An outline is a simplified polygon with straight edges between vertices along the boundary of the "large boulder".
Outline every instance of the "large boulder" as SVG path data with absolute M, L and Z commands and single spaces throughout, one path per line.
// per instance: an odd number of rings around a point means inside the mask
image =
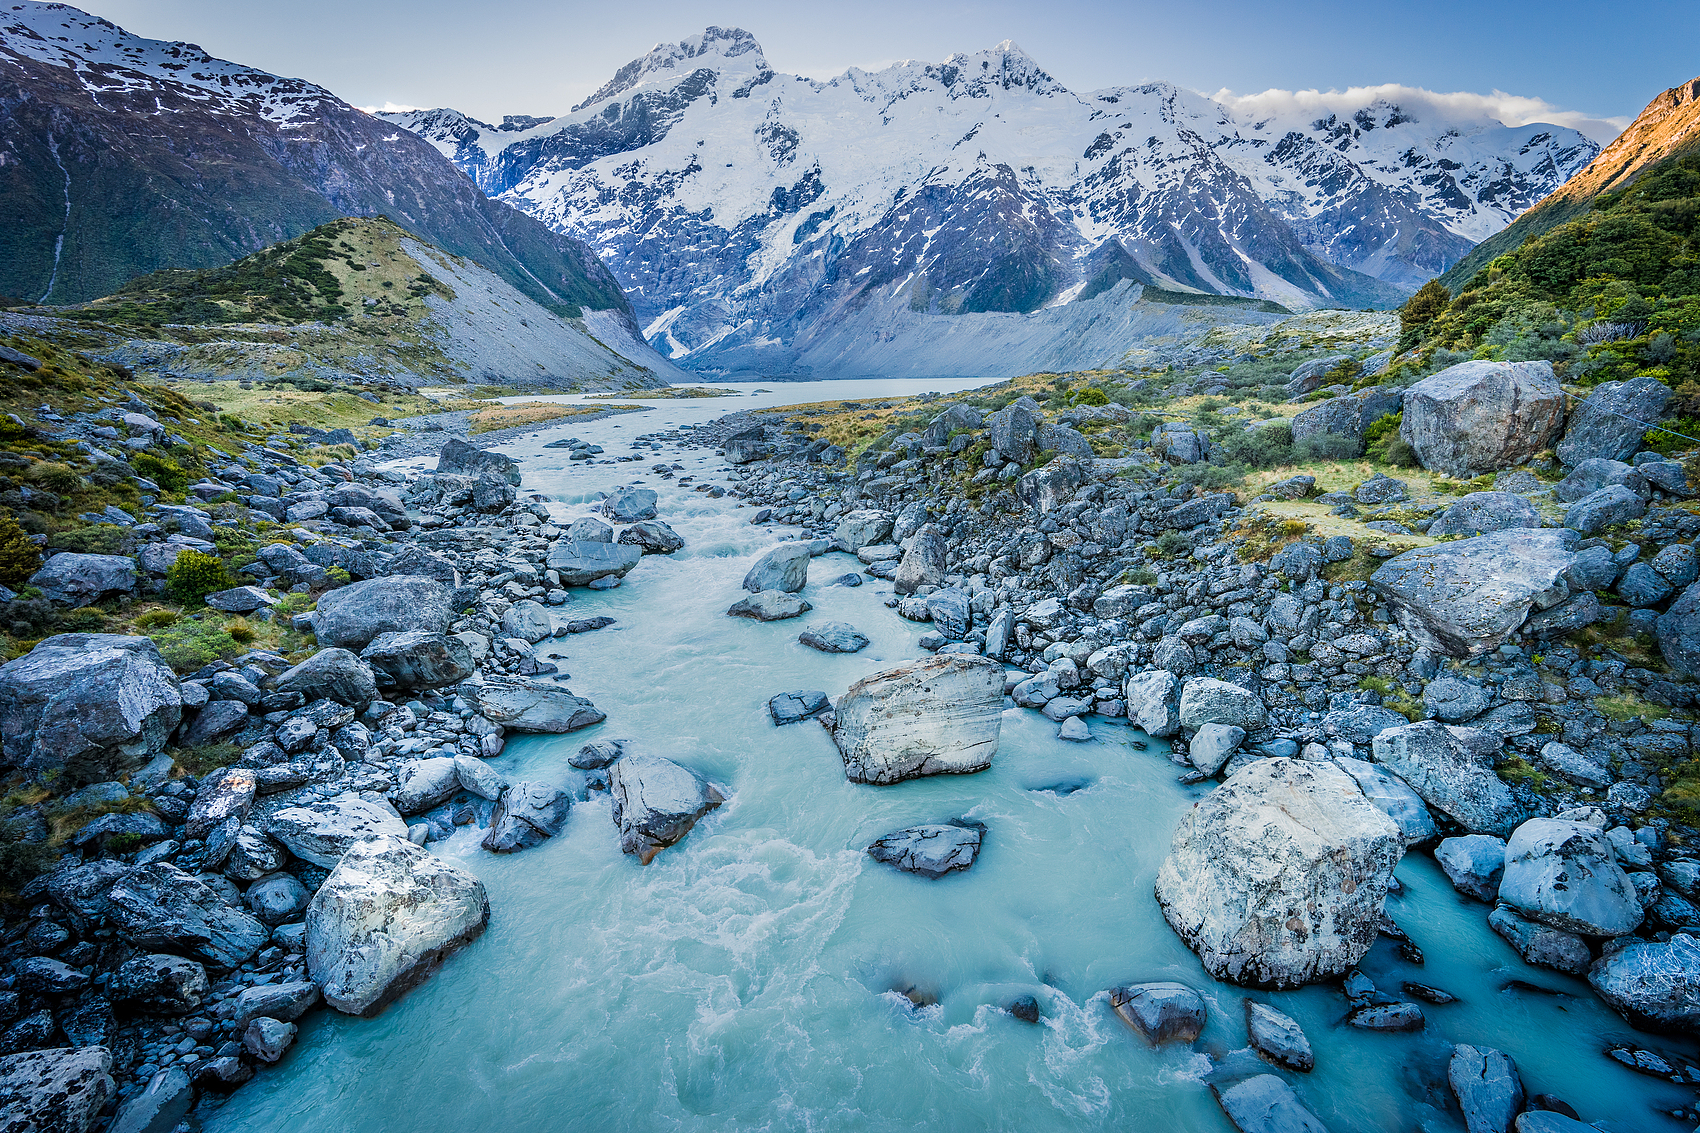
M 112 1057 L 104 1046 L 29 1051 L 0 1058 L 0 1129 L 7 1133 L 88 1133 L 97 1126 L 103 1108 L 116 1097 Z
M 484 886 L 476 877 L 399 837 L 372 837 L 353 844 L 315 895 L 306 916 L 306 954 L 308 969 L 328 1005 L 347 1014 L 372 1016 L 407 990 L 423 981 L 448 955 L 479 935 L 488 923 L 490 908 Z
M 1508 492 L 1489 491 L 1469 493 L 1445 509 L 1428 530 L 1429 536 L 1453 535 L 1472 537 L 1515 528 L 1540 528 L 1541 519 L 1534 505 L 1524 496 Z
M 1582 461 L 1561 481 L 1553 488 L 1553 494 L 1559 500 L 1566 502 L 1578 501 L 1606 487 L 1623 486 L 1640 495 L 1645 493 L 1646 480 L 1634 467 L 1621 461 L 1602 458 L 1589 458 Z
M 1385 813 L 1367 800 L 1351 776 L 1332 764 L 1271 757 L 1243 767 L 1183 817 L 1157 878 L 1156 895 L 1172 928 L 1196 952 L 1212 977 L 1252 986 L 1292 987 L 1341 976 L 1360 961 L 1378 936 L 1388 884 L 1405 847 L 1399 829 Z
M 275 686 L 278 692 L 299 692 L 308 703 L 325 698 L 361 711 L 378 696 L 377 685 L 372 668 L 352 652 L 343 648 L 326 648 L 279 675 Z
M 627 487 L 618 488 L 603 501 L 600 510 L 604 515 L 618 523 L 629 524 L 644 520 L 651 520 L 656 517 L 658 496 L 654 490 L 646 488 Z
M 1399 828 L 1407 848 L 1431 840 L 1438 832 L 1435 822 L 1422 798 L 1400 779 L 1375 764 L 1350 757 L 1337 757 L 1335 762 L 1355 780 L 1367 799 L 1390 817 Z
M 968 869 L 974 862 L 980 849 L 985 831 L 983 823 L 954 822 L 910 827 L 882 837 L 869 846 L 867 852 L 875 860 L 889 864 L 900 870 L 936 880 L 950 872 Z
M 893 521 L 889 514 L 881 511 L 864 509 L 849 511 L 840 518 L 835 533 L 852 554 L 865 546 L 880 544 L 891 533 Z
M 1655 622 L 1655 637 L 1665 661 L 1673 670 L 1689 676 L 1700 675 L 1700 581 L 1689 585 Z M 4 690 L 0 686 L 0 707 L 4 704 Z M 6 672 L 0 667 L 0 676 Z
M 1295 444 L 1315 435 L 1326 434 L 1344 437 L 1354 442 L 1361 453 L 1363 436 L 1368 426 L 1382 416 L 1400 412 L 1404 391 L 1397 388 L 1375 386 L 1351 394 L 1321 402 L 1295 415 L 1290 425 Z
M 1524 815 L 1509 788 L 1493 770 L 1500 740 L 1473 729 L 1449 726 L 1435 721 L 1424 721 L 1384 731 L 1372 739 L 1373 759 L 1404 781 L 1432 808 L 1442 812 L 1469 832 L 1507 836 Z
M 484 476 L 494 477 L 515 487 L 521 483 L 521 473 L 515 461 L 505 455 L 480 449 L 460 439 L 449 439 L 440 452 L 436 472 L 476 478 Z
M 518 781 L 507 787 L 501 794 L 482 845 L 485 849 L 498 853 L 509 853 L 533 846 L 560 833 L 568 818 L 571 800 L 567 792 L 555 784 L 539 781 Z
M 1598 828 L 1583 823 L 1547 818 L 1534 818 L 1516 828 L 1506 845 L 1504 871 L 1498 889 L 1498 899 L 1526 916 L 1563 931 L 1584 935 L 1613 937 L 1628 934 L 1639 926 L 1644 916 L 1635 886 L 1617 863 L 1612 845 Z
M 1414 448 L 1424 468 L 1462 478 L 1497 471 L 1520 463 L 1550 447 L 1563 431 L 1565 398 L 1549 362 L 1500 362 L 1473 360 L 1455 365 L 1414 384 L 1406 391 L 1400 437 Z
M 142 954 L 125 961 L 112 976 L 106 991 L 114 1004 L 138 1013 L 158 1015 L 184 1015 L 199 1007 L 208 995 L 210 983 L 204 966 L 198 962 L 169 954 Z
M 29 584 L 41 590 L 46 598 L 56 604 L 81 608 L 108 596 L 134 593 L 137 581 L 137 569 L 135 561 L 129 557 L 61 552 L 50 557 L 39 571 L 30 577 Z
M 1619 525 L 1644 516 L 1646 509 L 1645 503 L 1638 494 L 1622 484 L 1602 488 L 1578 500 L 1565 513 L 1564 526 L 1583 535 L 1592 535 L 1605 528 Z
M 617 542 L 626 545 L 637 546 L 643 555 L 656 554 L 670 554 L 683 548 L 686 541 L 669 525 L 656 519 L 636 523 L 621 532 Z
M 1293 1088 L 1275 1074 L 1260 1074 L 1218 1092 L 1218 1102 L 1240 1133 L 1327 1133 L 1326 1127 L 1299 1100 Z
M 1006 461 L 1024 464 L 1031 460 L 1038 448 L 1038 428 L 1043 421 L 1042 412 L 1032 399 L 1024 397 L 992 414 L 986 419 L 992 448 Z
M 841 753 L 847 777 L 854 782 L 888 784 L 927 775 L 976 772 L 989 767 L 997 749 L 1001 723 L 1004 677 L 1003 665 L 989 658 L 955 654 L 914 661 L 864 678 L 853 684 L 837 702 L 833 736 Z
M 603 721 L 607 717 L 588 700 L 574 695 L 567 689 L 550 681 L 515 677 L 490 677 L 475 691 L 480 713 L 493 722 L 515 731 L 560 734 Z
M 1524 1090 L 1514 1061 L 1505 1053 L 1489 1048 L 1461 1044 L 1454 1047 L 1448 1068 L 1448 1081 L 1463 1111 L 1467 1133 L 1509 1133 L 1512 1123 L 1524 1106 Z
M 1180 729 L 1178 709 L 1179 683 L 1174 675 L 1166 670 L 1157 669 L 1138 673 L 1129 673 L 1124 683 L 1124 696 L 1128 721 L 1154 737 L 1164 738 L 1175 735 Z
M 312 618 L 318 644 L 357 652 L 385 633 L 422 631 L 444 634 L 455 611 L 451 609 L 452 592 L 438 580 L 421 576 L 390 576 L 357 582 L 321 595 Z
M 407 825 L 393 809 L 353 794 L 341 794 L 328 799 L 308 802 L 278 810 L 266 822 L 266 832 L 298 857 L 324 868 L 334 868 L 352 844 L 367 838 L 387 836 L 406 838 Z
M 728 608 L 727 615 L 765 622 L 784 620 L 798 616 L 813 609 L 812 604 L 796 595 L 777 590 L 764 590 L 740 600 Z
M 613 807 L 613 819 L 620 834 L 621 848 L 647 865 L 662 849 L 679 842 L 703 815 L 722 804 L 726 796 L 697 774 L 669 760 L 655 756 L 627 755 L 613 763 L 609 786 Z
M 806 586 L 811 544 L 805 540 L 779 543 L 761 556 L 745 575 L 742 584 L 743 589 L 755 593 L 772 590 L 790 593 L 801 591 Z
M 943 537 L 934 524 L 928 523 L 915 532 L 909 548 L 902 557 L 893 580 L 895 592 L 900 595 L 911 595 L 923 585 L 941 586 L 945 583 L 947 546 Z
M 266 943 L 271 931 L 257 919 L 227 904 L 222 896 L 196 877 L 167 862 L 154 862 L 126 874 L 109 892 L 110 914 L 123 938 L 139 948 L 183 954 L 215 968 L 232 969 L 253 956 Z
M 723 453 L 729 464 L 740 465 L 760 460 L 773 453 L 774 447 L 765 440 L 765 428 L 760 425 L 729 436 L 723 444 Z
M 370 666 L 375 675 L 381 674 L 391 686 L 405 690 L 437 688 L 458 684 L 474 674 L 475 665 L 469 646 L 458 637 L 427 631 L 410 631 L 382 634 L 361 650 L 360 659 Z
M 1626 461 L 1639 450 L 1648 424 L 1656 423 L 1665 410 L 1671 389 L 1657 378 L 1643 375 L 1624 382 L 1605 382 L 1596 387 L 1584 401 L 1573 410 L 1563 439 L 1556 448 L 1557 457 L 1567 466 L 1575 466 L 1592 457 Z
M 1518 528 L 1404 552 L 1383 564 L 1371 577 L 1371 586 L 1390 603 L 1401 624 L 1418 642 L 1456 657 L 1476 657 L 1499 647 L 1521 626 L 1533 611 L 1551 608 L 1571 597 L 1565 574 L 1574 562 L 1575 532 Z
M 563 586 L 584 586 L 598 579 L 610 576 L 622 577 L 638 564 L 643 552 L 638 546 L 592 541 L 573 541 L 561 539 L 550 546 L 546 560 L 547 568 L 557 571 Z
M 1043 466 L 1020 477 L 1013 486 L 1014 496 L 1038 515 L 1046 515 L 1068 501 L 1077 489 L 1089 480 L 1092 457 L 1088 443 L 1085 455 L 1060 455 Z M 1057 430 L 1078 437 L 1072 430 Z
M 1240 686 L 1213 678 L 1201 677 L 1188 679 L 1182 689 L 1178 709 L 1179 725 L 1192 730 L 1206 724 L 1229 724 L 1252 730 L 1261 727 L 1267 720 L 1266 709 L 1256 694 Z
M 1637 942 L 1598 960 L 1587 973 L 1588 982 L 1609 1005 L 1639 1027 L 1658 1031 L 1700 1034 L 1700 940 L 1685 932 L 1678 932 L 1667 942 Z
M 182 718 L 182 699 L 176 677 L 149 638 L 93 634 L 69 634 L 49 637 L 24 656 L 0 666 L 0 749 L 6 766 L 34 773 L 60 768 L 72 783 L 106 781 L 158 754 Z

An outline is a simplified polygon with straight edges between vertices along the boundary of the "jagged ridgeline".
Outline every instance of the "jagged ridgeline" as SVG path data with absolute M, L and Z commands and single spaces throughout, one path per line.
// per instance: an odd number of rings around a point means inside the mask
M 1581 215 L 1484 264 L 1452 298 L 1439 281 L 1426 285 L 1402 311 L 1405 345 L 1420 345 L 1426 351 L 1509 360 L 1548 359 L 1565 380 L 1587 385 L 1642 375 L 1657 377 L 1677 391 L 1671 408 L 1683 418 L 1700 416 L 1700 154 L 1689 154 L 1652 165 L 1625 188 L 1595 195 Z M 1680 431 L 1692 434 L 1693 419 Z
M 222 267 L 203 270 L 165 270 L 130 281 L 115 294 L 84 306 L 86 315 L 108 322 L 139 326 L 335 322 L 357 315 L 367 318 L 403 318 L 425 315 L 427 295 L 452 301 L 456 293 L 403 250 L 400 241 L 414 236 L 383 217 L 375 220 L 346 219 L 323 225 L 300 237 L 276 245 Z

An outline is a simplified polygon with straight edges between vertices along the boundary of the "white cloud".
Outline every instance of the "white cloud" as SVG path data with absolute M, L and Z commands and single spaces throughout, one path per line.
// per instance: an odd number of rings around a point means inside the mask
M 1556 107 L 1540 98 L 1515 95 L 1496 90 L 1489 94 L 1466 92 L 1439 92 L 1398 84 L 1386 84 L 1323 92 L 1315 90 L 1293 91 L 1275 89 L 1240 96 L 1225 88 L 1210 97 L 1252 118 L 1294 116 L 1355 110 L 1379 99 L 1397 104 L 1420 119 L 1425 113 L 1443 120 L 1468 121 L 1491 117 L 1510 127 L 1540 122 L 1571 128 L 1604 145 L 1617 136 L 1630 122 L 1629 117 L 1601 118 Z
M 423 110 L 428 108 L 405 104 L 398 104 L 386 101 L 382 106 L 364 106 L 358 108 L 369 114 L 388 113 L 402 113 Z

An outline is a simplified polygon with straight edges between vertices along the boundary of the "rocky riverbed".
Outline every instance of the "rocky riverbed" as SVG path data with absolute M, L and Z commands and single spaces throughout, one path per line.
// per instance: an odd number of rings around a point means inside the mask
M 1223 1010 L 1224 981 L 1277 990 L 1323 981 L 1347 1034 L 1448 1032 L 1460 1046 L 1423 1047 L 1417 1074 L 1437 1127 L 1558 1129 L 1573 1101 L 1547 1052 L 1459 1032 L 1461 974 L 1426 928 L 1446 878 L 1468 914 L 1541 969 L 1586 977 L 1601 1001 L 1637 1026 L 1692 1033 L 1689 831 L 1660 806 L 1670 764 L 1688 758 L 1690 685 L 1676 664 L 1649 668 L 1565 634 L 1649 611 L 1668 663 L 1686 634 L 1681 555 L 1691 515 L 1647 474 L 1616 480 L 1644 510 L 1634 531 L 1508 525 L 1402 554 L 1387 540 L 1254 540 L 1245 504 L 1173 482 L 1167 450 L 1111 464 L 1073 442 L 1071 426 L 1019 402 L 986 419 L 962 406 L 859 461 L 744 414 L 710 428 L 632 434 L 625 444 L 550 441 L 558 469 L 644 466 L 565 507 L 534 492 L 542 446 L 521 464 L 453 442 L 423 474 L 358 461 L 314 470 L 259 451 L 209 485 L 285 522 L 292 538 L 262 547 L 254 582 L 208 598 L 260 621 L 292 591 L 317 602 L 288 616 L 318 647 L 301 660 L 256 652 L 179 679 L 142 638 L 50 639 L 0 671 L 0 704 L 12 766 L 74 772 L 108 813 L 79 832 L 82 859 L 41 878 L 10 925 L 11 1050 L 50 1049 L 5 1063 L 14 1107 L 74 1095 L 80 1127 L 165 1128 L 211 1117 L 231 1088 L 286 1056 L 299 1028 L 331 1011 L 395 1019 L 417 986 L 506 913 L 477 863 L 520 850 L 505 886 L 564 838 L 582 855 L 592 834 L 569 813 L 606 807 L 598 850 L 659 870 L 763 793 L 726 764 L 627 736 L 656 726 L 599 709 L 640 665 L 618 662 L 622 594 L 650 577 L 644 557 L 678 554 L 692 514 L 741 524 L 759 539 L 742 591 L 763 612 L 751 631 L 767 650 L 786 640 L 849 677 L 827 688 L 752 687 L 782 732 L 829 742 L 839 789 L 934 800 L 924 810 L 841 835 L 897 880 L 947 886 L 1001 869 L 999 839 L 1020 838 L 1016 798 L 1084 799 L 1094 787 L 1055 752 L 1123 744 L 1145 788 L 1178 775 L 1168 814 L 1124 817 L 1152 846 L 1145 888 L 1118 899 L 1165 917 L 1203 969 L 1166 961 L 1070 999 L 1051 987 L 966 992 L 995 1013 L 1082 1027 L 1093 995 L 1155 1049 L 1203 1043 L 1190 1066 L 1239 1128 L 1297 1128 L 1311 1106 L 1347 1127 L 1378 1127 L 1336 1097 L 1346 1051 L 1307 999 Z M 213 517 L 189 507 L 128 563 L 49 562 L 37 587 L 66 601 L 148 587 Z M 1630 1066 L 1665 1115 L 1689 1112 L 1692 1043 L 1684 1038 L 1605 1039 L 1598 1073 Z M 886 986 L 922 1021 L 942 990 L 904 977 L 906 947 L 895 942 Z M 154 756 L 227 744 L 235 758 L 199 777 Z M 1659 1128 L 1646 1103 L 1632 1115 L 1581 1112 L 1609 1128 Z M 1670 587 L 1653 603 L 1630 605 L 1644 564 Z M 1397 489 L 1371 482 L 1353 505 L 1385 502 Z M 1313 1046 L 1317 1087 L 1291 1076 Z M 1521 1086 L 1517 1064 L 1534 1065 L 1547 1093 Z M 989 814 L 939 792 L 1000 799 Z M 1121 860 L 1102 835 L 1077 853 Z M 1362 564 L 1368 580 L 1330 577 L 1339 563 Z M 791 524 L 798 542 L 771 544 L 771 528 Z M 1618 701 L 1655 707 L 1619 720 Z M 777 907 L 808 907 L 810 886 Z

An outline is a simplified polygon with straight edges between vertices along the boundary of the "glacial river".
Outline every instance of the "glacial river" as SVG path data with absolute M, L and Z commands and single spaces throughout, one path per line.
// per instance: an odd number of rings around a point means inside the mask
M 567 736 L 514 737 L 497 763 L 512 778 L 571 777 L 565 757 L 590 740 L 618 738 L 691 767 L 723 788 L 730 800 L 646 868 L 620 852 L 605 792 L 575 805 L 563 835 L 515 856 L 486 854 L 468 829 L 433 848 L 483 879 L 493 908 L 489 931 L 373 1021 L 315 1011 L 282 1065 L 264 1071 L 209 1122 L 209 1130 L 337 1133 L 448 1131 L 870 1131 L 1230 1130 L 1206 1083 L 1211 1059 L 1186 1047 L 1150 1048 L 1109 1012 L 1105 989 L 1127 982 L 1174 979 L 1203 990 L 1211 1016 L 1198 1050 L 1221 1056 L 1246 1045 L 1241 989 L 1212 983 L 1164 922 L 1151 889 L 1177 819 L 1206 789 L 1180 786 L 1161 741 L 1093 717 L 1089 744 L 1066 743 L 1038 712 L 1009 710 L 991 770 L 883 787 L 849 785 L 830 737 L 812 721 L 776 729 L 764 709 L 773 693 L 815 687 L 835 696 L 855 679 L 920 653 L 920 626 L 883 607 L 889 583 L 826 587 L 859 563 L 836 554 L 813 560 L 804 618 L 767 625 L 724 616 L 751 561 L 787 529 L 752 527 L 734 498 L 712 499 L 646 472 L 665 456 L 699 481 L 724 479 L 711 451 L 667 447 L 640 463 L 572 465 L 546 441 L 575 434 L 622 456 L 632 436 L 711 420 L 734 409 L 969 387 L 970 381 L 786 383 L 754 398 L 653 402 L 651 411 L 542 431 L 504 448 L 522 461 L 526 487 L 560 501 L 561 518 L 588 513 L 597 491 L 636 481 L 660 491 L 660 515 L 688 541 L 676 556 L 648 556 L 611 592 L 575 591 L 570 612 L 617 617 L 616 627 L 561 640 L 570 687 L 608 713 L 604 724 Z M 1459 1002 L 1426 1008 L 1427 1030 L 1406 1036 L 1347 1029 L 1345 1000 L 1333 986 L 1255 995 L 1300 1020 L 1317 1055 L 1314 1074 L 1283 1074 L 1333 1133 L 1462 1129 L 1443 1082 L 1452 1042 L 1494 1046 L 1514 1056 L 1529 1093 L 1554 1092 L 1608 1131 L 1692 1129 L 1656 1111 L 1693 1103 L 1694 1093 L 1620 1068 L 1601 1053 L 1620 1040 L 1686 1054 L 1690 1047 L 1635 1033 L 1576 980 L 1526 965 L 1485 924 L 1486 907 L 1455 894 L 1429 856 L 1413 853 L 1397 869 L 1406 891 L 1387 906 L 1428 958 L 1416 968 L 1381 940 L 1362 967 L 1388 993 L 1408 979 L 1447 989 Z M 985 847 L 973 869 L 931 882 L 874 862 L 862 851 L 873 839 L 912 824 L 965 817 L 987 825 Z M 812 620 L 850 621 L 873 642 L 858 655 L 823 655 L 795 641 Z M 998 1007 L 1030 993 L 1044 1017 L 1030 1026 Z M 939 1001 L 918 1010 L 896 992 L 912 987 Z

